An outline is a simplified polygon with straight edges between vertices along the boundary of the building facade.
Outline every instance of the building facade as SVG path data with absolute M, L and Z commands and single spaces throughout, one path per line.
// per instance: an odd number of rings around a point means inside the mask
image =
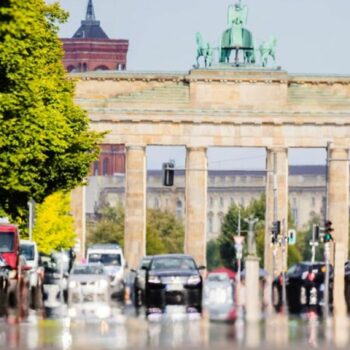
M 266 171 L 233 170 L 208 171 L 207 236 L 208 240 L 218 237 L 223 219 L 232 204 L 236 204 L 245 207 L 254 199 L 258 199 L 265 192 L 266 184 Z M 289 166 L 289 205 L 295 223 L 298 229 L 304 228 L 311 218 L 315 216 L 323 217 L 325 208 L 326 189 L 325 184 L 325 166 Z M 157 170 L 150 170 L 147 174 L 147 207 L 157 209 L 170 211 L 184 222 L 185 214 L 185 176 L 184 171 L 176 171 L 174 187 L 163 187 L 162 182 L 162 172 Z M 114 176 L 94 176 L 89 178 L 89 184 L 87 188 L 87 216 L 92 217 L 99 206 L 104 203 L 108 203 L 113 206 L 125 202 L 125 180 L 124 175 L 119 173 Z
M 64 54 L 63 64 L 68 72 L 83 72 L 90 71 L 113 70 L 125 70 L 127 67 L 127 56 L 129 41 L 122 39 L 110 39 L 101 27 L 100 22 L 96 20 L 94 8 L 92 0 L 89 0 L 88 2 L 85 20 L 81 21 L 81 25 L 72 38 L 62 38 Z

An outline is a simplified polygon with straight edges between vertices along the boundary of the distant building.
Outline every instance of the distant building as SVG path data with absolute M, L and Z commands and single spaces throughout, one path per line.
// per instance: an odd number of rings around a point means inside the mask
M 112 176 L 118 174 L 125 174 L 125 146 L 123 145 L 102 144 L 100 147 L 100 154 L 99 159 L 92 164 L 90 173 L 94 176 Z
M 207 239 L 215 238 L 219 235 L 222 221 L 229 208 L 233 203 L 245 206 L 265 192 L 266 172 L 262 171 L 236 170 L 213 170 L 208 173 L 207 233 Z M 324 216 L 326 195 L 325 176 L 325 166 L 289 166 L 289 202 L 292 215 L 299 230 L 315 215 Z M 177 171 L 175 177 L 175 183 L 173 187 L 162 187 L 162 172 L 158 170 L 150 170 L 147 174 L 147 207 L 170 211 L 180 219 L 185 219 L 185 176 L 184 171 Z M 115 205 L 119 202 L 124 203 L 125 175 L 120 173 L 113 176 L 98 176 L 90 177 L 87 189 L 86 213 L 88 217 L 93 217 L 98 206 L 105 202 Z
M 81 21 L 81 26 L 75 33 L 72 38 L 63 38 L 62 40 L 65 53 L 63 63 L 68 72 L 80 72 L 106 70 L 125 70 L 127 66 L 127 56 L 129 41 L 121 39 L 110 39 L 101 27 L 100 22 L 95 19 L 95 14 L 92 0 L 88 0 L 88 2 L 85 20 Z

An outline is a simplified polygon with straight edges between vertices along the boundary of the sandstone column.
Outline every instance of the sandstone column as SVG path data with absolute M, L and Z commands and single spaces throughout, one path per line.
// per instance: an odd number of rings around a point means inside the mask
M 334 316 L 346 316 L 346 306 L 344 292 L 344 265 L 348 256 L 349 203 L 349 173 L 348 150 L 344 148 L 335 148 L 331 147 L 330 151 L 328 175 L 329 174 L 328 182 L 328 192 L 329 220 L 333 223 L 334 233 L 333 231 L 334 245 L 334 257 L 331 262 L 334 267 Z
M 86 241 L 86 224 L 85 213 L 86 209 L 85 202 L 85 186 L 79 186 L 74 189 L 71 193 L 71 213 L 74 219 L 74 223 L 77 236 L 77 246 L 76 244 L 77 252 L 77 259 L 81 259 L 85 257 Z
M 203 147 L 187 147 L 186 168 L 186 187 L 185 194 L 186 208 L 185 241 L 184 252 L 193 256 L 198 265 L 206 265 L 206 232 L 207 210 L 207 149 Z
M 130 268 L 135 268 L 139 262 L 140 258 L 146 254 L 146 154 L 144 146 L 126 146 L 126 186 L 125 209 L 125 221 L 124 244 L 124 250 L 125 258 Z
M 270 275 L 273 275 L 274 266 L 273 261 L 273 248 L 271 245 L 271 232 L 272 222 L 278 219 L 281 223 L 281 234 L 287 235 L 288 223 L 288 148 L 275 148 L 267 149 L 266 184 L 266 193 L 265 238 L 265 246 L 264 267 Z M 275 262 L 275 269 L 278 274 L 281 270 L 286 269 L 287 255 L 287 246 L 282 267 L 282 261 L 281 250 L 279 247 Z M 276 195 L 274 189 L 276 187 Z

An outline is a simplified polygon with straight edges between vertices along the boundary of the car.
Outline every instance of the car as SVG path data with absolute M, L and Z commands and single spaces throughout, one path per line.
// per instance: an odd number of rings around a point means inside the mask
M 0 259 L 0 317 L 5 315 L 6 313 L 8 300 L 7 299 L 8 295 L 8 291 L 9 285 L 10 283 L 8 270 L 6 262 L 1 256 Z
M 146 270 L 145 299 L 146 314 L 157 312 L 165 312 L 168 305 L 182 305 L 186 306 L 188 312 L 202 312 L 202 294 L 203 282 L 200 270 L 206 268 L 203 266 L 197 267 L 196 263 L 190 255 L 178 254 L 167 254 L 163 255 L 156 255 L 151 258 L 150 265 L 142 268 Z
M 135 307 L 139 307 L 143 305 L 144 303 L 145 295 L 146 279 L 145 281 L 146 275 L 146 270 L 149 266 L 152 258 L 152 256 L 146 256 L 141 259 L 141 260 L 137 269 L 131 269 L 131 272 L 134 273 L 132 285 L 133 291 L 132 296 L 133 294 L 133 302 Z
M 30 301 L 31 308 L 36 309 L 40 308 L 42 305 L 42 299 L 43 281 L 44 269 L 40 265 L 40 260 L 37 245 L 35 242 L 21 239 L 20 242 L 20 254 L 26 258 L 26 263 L 30 270 L 28 271 L 29 275 Z
M 122 300 L 124 299 L 125 287 L 125 283 L 124 276 L 126 264 L 124 259 L 123 252 L 121 248 L 118 244 L 96 244 L 89 247 L 87 251 L 87 263 L 99 263 L 103 264 L 106 271 L 110 278 L 110 289 L 113 297 L 116 297 Z
M 348 312 L 349 314 L 350 312 L 350 261 L 347 261 L 345 265 L 345 295 Z
M 325 262 L 317 262 L 313 263 L 309 262 L 302 262 L 291 266 L 287 272 L 285 278 L 286 290 L 287 304 L 290 313 L 299 313 L 309 308 L 313 308 L 320 312 L 322 307 L 323 299 L 325 275 Z M 283 277 L 280 275 L 274 279 L 272 289 L 273 305 L 278 312 L 282 307 L 282 287 Z
M 72 317 L 77 317 L 82 316 L 91 317 L 106 318 L 110 316 L 111 309 L 110 306 L 110 279 L 103 265 L 99 263 L 90 263 L 86 264 L 78 264 L 74 265 L 69 277 L 68 288 L 68 301 L 69 315 Z
M 217 272 L 213 273 L 209 273 L 207 278 L 204 283 L 203 300 L 203 304 L 207 311 L 209 320 L 213 321 L 217 321 L 234 322 L 237 316 L 237 312 L 235 302 L 235 287 L 234 283 L 228 274 L 223 272 Z

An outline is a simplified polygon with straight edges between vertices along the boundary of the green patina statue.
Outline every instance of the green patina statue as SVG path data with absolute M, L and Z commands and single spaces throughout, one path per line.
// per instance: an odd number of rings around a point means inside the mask
M 239 0 L 239 2 L 228 7 L 227 23 L 228 27 L 223 33 L 221 37 L 221 42 L 219 47 L 214 47 L 203 40 L 202 33 L 196 32 L 197 54 L 195 68 L 200 68 L 200 63 L 199 61 L 202 56 L 205 67 L 212 67 L 214 50 L 218 50 L 218 59 L 220 63 L 230 63 L 231 54 L 233 50 L 235 54 L 234 61 L 234 65 L 238 66 L 242 63 L 248 65 L 255 64 L 256 60 L 255 55 L 255 47 L 252 32 L 246 29 L 248 13 L 248 9 L 246 5 L 242 5 L 242 0 Z M 261 63 L 264 68 L 267 64 L 270 56 L 274 61 L 275 59 L 277 39 L 275 37 L 271 37 L 268 42 L 263 42 L 259 47 Z M 243 62 L 239 62 L 240 58 L 240 53 L 243 53 Z
M 236 56 L 235 61 L 239 60 L 238 59 L 238 51 L 242 50 L 244 54 L 244 63 L 255 63 L 254 46 L 253 37 L 251 32 L 244 27 L 247 21 L 248 11 L 247 6 L 242 5 L 241 2 L 234 5 L 230 5 L 228 9 L 228 24 L 229 28 L 222 34 L 221 43 L 221 49 L 220 62 L 229 62 L 230 60 L 231 51 L 234 50 L 236 51 Z
M 203 40 L 202 34 L 199 32 L 196 33 L 197 54 L 196 60 L 197 64 L 196 68 L 199 68 L 200 64 L 199 63 L 199 58 L 203 56 L 205 67 L 209 67 L 212 65 L 213 59 L 213 52 L 214 50 L 208 41 L 206 44 Z
M 261 63 L 264 68 L 267 64 L 269 56 L 275 61 L 275 57 L 277 44 L 277 38 L 273 36 L 271 36 L 269 40 L 265 42 L 262 43 L 259 48 Z

